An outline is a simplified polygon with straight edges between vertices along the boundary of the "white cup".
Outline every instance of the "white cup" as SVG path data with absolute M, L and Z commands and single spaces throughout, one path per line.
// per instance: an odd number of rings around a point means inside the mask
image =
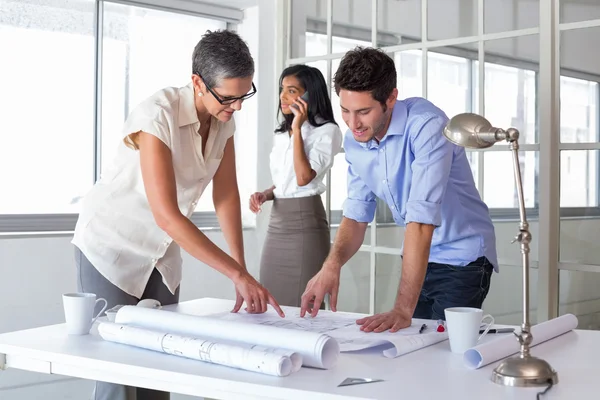
M 96 294 L 90 293 L 67 293 L 63 295 L 63 303 L 68 335 L 85 335 L 89 333 L 92 325 L 96 320 L 105 310 L 107 306 L 107 303 L 105 299 L 101 298 L 96 299 Z M 98 302 L 104 302 L 104 305 L 100 311 L 95 317 L 93 316 L 95 307 Z
M 494 318 L 488 314 L 484 316 L 482 310 L 477 308 L 461 307 L 454 307 L 444 309 L 451 351 L 454 353 L 463 353 L 467 350 L 475 346 L 488 332 L 494 322 Z M 488 319 L 491 321 L 486 324 L 484 331 L 481 335 L 479 333 L 484 319 Z

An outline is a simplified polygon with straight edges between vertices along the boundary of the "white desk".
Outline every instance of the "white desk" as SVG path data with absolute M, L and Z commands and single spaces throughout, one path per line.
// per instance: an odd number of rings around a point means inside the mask
M 330 370 L 303 368 L 298 372 L 287 377 L 279 378 L 181 358 L 104 341 L 94 332 L 85 336 L 68 336 L 62 324 L 8 333 L 0 335 L 0 367 L 11 368 L 110 382 L 217 399 L 347 399 L 462 399 L 483 398 L 487 400 L 503 399 L 534 400 L 540 388 L 509 388 L 492 383 L 489 378 L 495 363 L 478 370 L 468 370 L 463 366 L 461 358 L 451 353 L 447 341 L 395 359 L 386 359 L 380 352 L 342 353 L 337 366 Z M 545 359 L 558 371 L 559 382 L 542 399 L 597 399 L 600 395 L 600 381 L 598 377 L 600 354 L 600 332 L 588 331 L 574 331 L 533 348 L 532 353 Z M 200 315 L 230 310 L 233 304 L 230 300 L 201 299 L 182 303 L 172 309 Z M 384 378 L 384 382 L 337 387 L 346 377 Z

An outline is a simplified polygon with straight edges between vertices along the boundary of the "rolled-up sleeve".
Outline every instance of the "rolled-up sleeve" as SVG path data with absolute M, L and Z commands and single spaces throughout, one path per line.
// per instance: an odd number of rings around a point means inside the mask
M 406 210 L 405 223 L 415 222 L 437 226 L 441 226 L 441 208 L 449 177 L 455 146 L 443 136 L 442 131 L 448 119 L 439 116 L 427 120 L 411 139 L 411 148 L 415 158 L 411 165 L 412 169 L 412 183 L 408 200 L 406 204 Z
M 358 222 L 370 223 L 374 217 L 376 209 L 376 203 L 375 196 L 360 177 L 355 172 L 351 163 L 346 156 L 346 161 L 348 162 L 347 187 L 348 196 L 344 203 L 343 210 L 343 216 Z
M 342 141 L 342 135 L 339 127 L 331 122 L 315 129 L 316 130 L 312 133 L 318 137 L 311 145 L 307 157 L 312 169 L 316 172 L 316 177 L 322 177 L 333 165 L 335 156 L 341 151 Z

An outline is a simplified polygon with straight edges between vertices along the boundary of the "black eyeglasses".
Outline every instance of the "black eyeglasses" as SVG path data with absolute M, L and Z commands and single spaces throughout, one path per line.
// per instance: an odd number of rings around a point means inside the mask
M 203 78 L 198 72 L 194 72 L 194 74 L 198 75 L 203 81 L 205 85 L 208 90 L 217 101 L 222 105 L 228 105 L 233 103 L 239 100 L 243 101 L 251 97 L 255 94 L 257 90 L 253 82 L 252 83 L 252 91 L 242 96 L 238 97 L 230 97 L 222 98 L 217 94 L 213 90 L 206 82 Z

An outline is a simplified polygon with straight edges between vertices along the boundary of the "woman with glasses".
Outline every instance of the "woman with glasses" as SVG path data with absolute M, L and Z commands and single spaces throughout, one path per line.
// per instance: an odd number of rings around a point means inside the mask
M 74 239 L 78 289 L 106 299 L 109 308 L 118 305 L 136 305 L 141 299 L 156 299 L 163 305 L 178 303 L 182 269 L 181 248 L 198 260 L 226 275 L 234 283 L 237 300 L 232 311 L 237 312 L 243 304 L 249 313 L 264 313 L 270 303 L 282 317 L 281 309 L 270 293 L 247 272 L 244 258 L 240 201 L 236 176 L 233 113 L 241 109 L 242 102 L 257 91 L 253 85 L 254 61 L 246 44 L 235 32 L 217 31 L 205 34 L 194 49 L 192 64 L 192 82 L 184 87 L 162 89 L 138 105 L 125 121 L 117 156 L 84 200 L 75 231 Z M 190 219 L 200 198 L 211 180 L 213 184 L 213 201 L 218 219 L 231 253 L 227 254 L 207 238 Z M 145 400 L 168 399 L 170 394 L 104 383 L 96 383 L 94 400 Z
M 290 306 L 300 306 L 301 296 L 308 282 L 320 269 L 330 249 L 330 230 L 321 198 L 326 188 L 322 180 L 333 164 L 335 155 L 341 151 L 342 134 L 335 121 L 325 79 L 318 69 L 304 65 L 297 65 L 286 68 L 281 74 L 280 85 L 279 111 L 283 116 L 282 122 L 276 130 L 269 164 L 274 185 L 263 192 L 254 193 L 250 198 L 250 210 L 257 213 L 265 201 L 273 201 L 268 229 L 262 253 L 259 280 L 273 295 L 280 304 Z

